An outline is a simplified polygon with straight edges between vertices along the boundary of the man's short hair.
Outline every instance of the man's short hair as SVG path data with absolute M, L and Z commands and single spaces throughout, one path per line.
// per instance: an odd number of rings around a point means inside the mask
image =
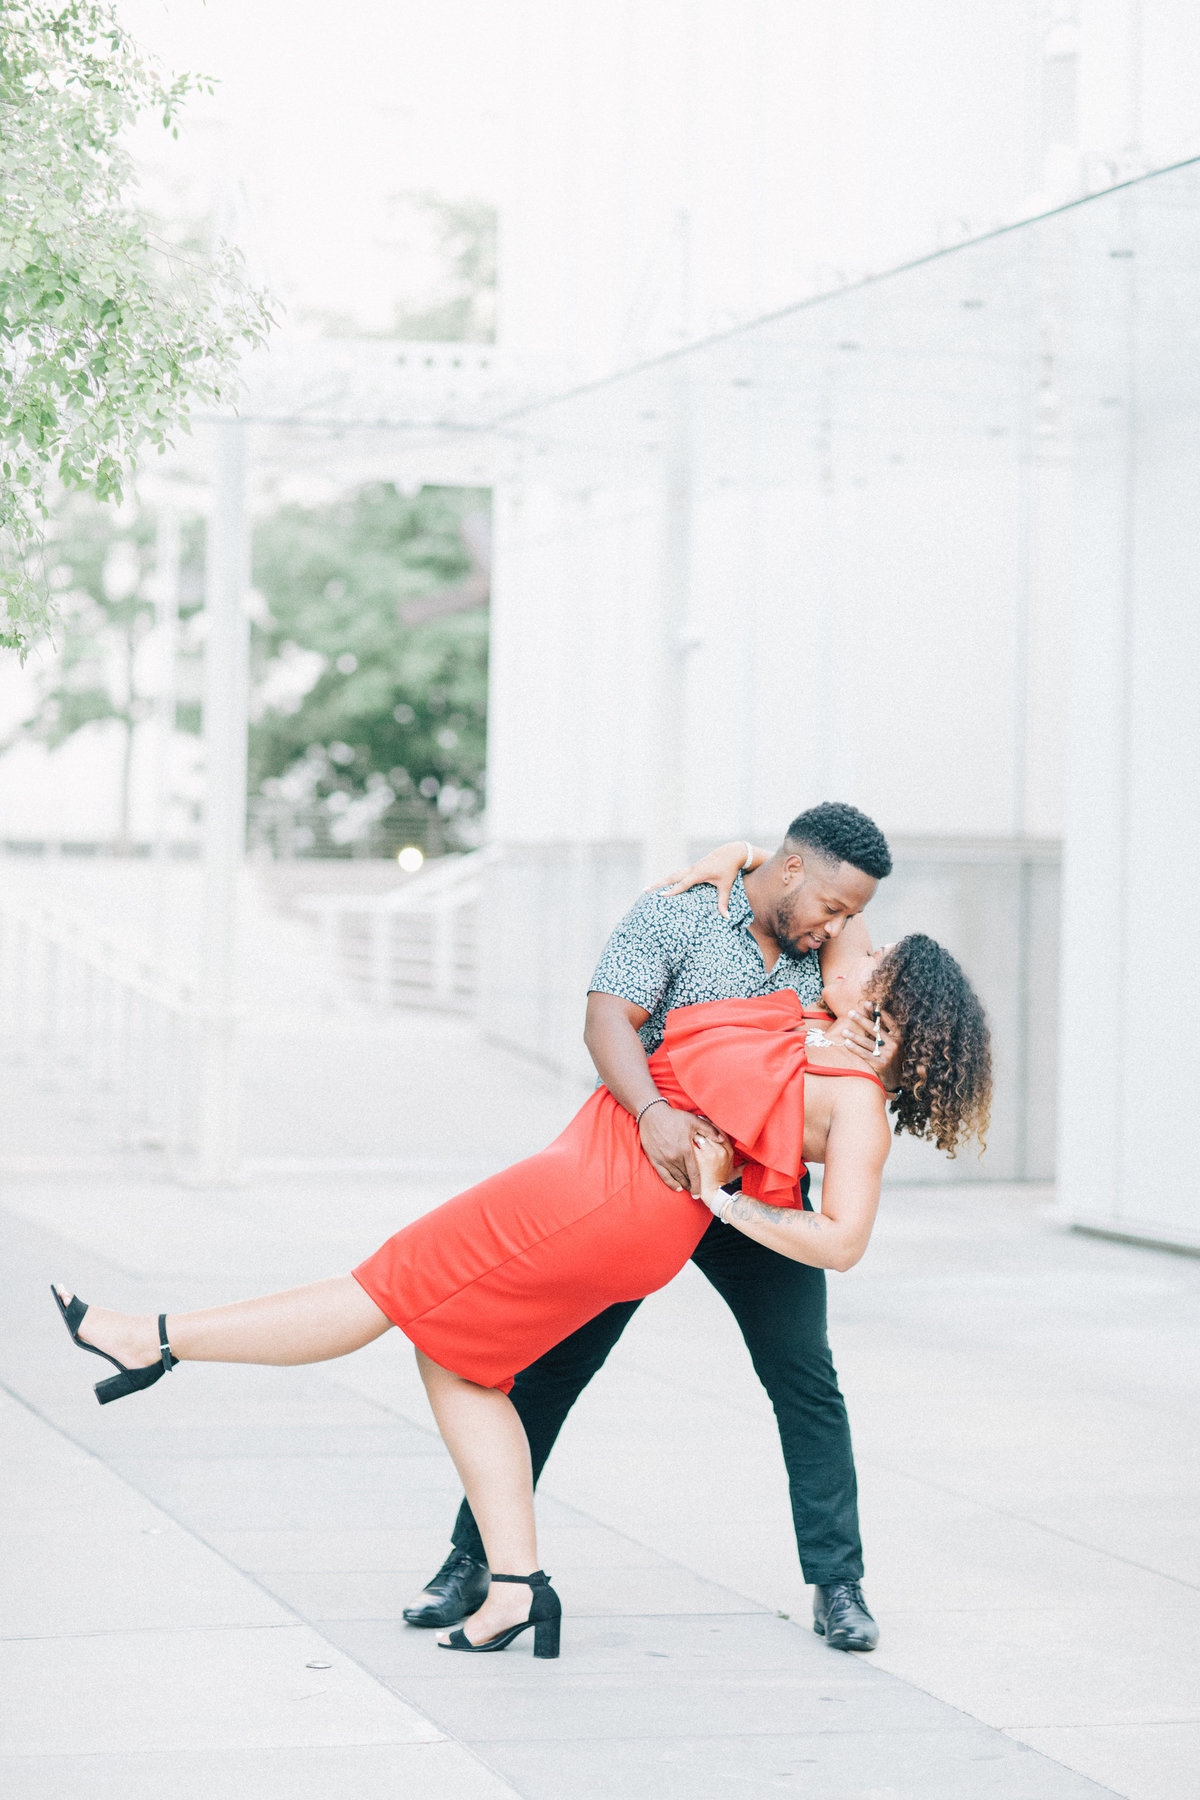
M 789 845 L 815 853 L 829 861 L 846 862 L 877 881 L 884 878 L 892 872 L 892 859 L 886 840 L 877 825 L 857 808 L 845 803 L 824 802 L 798 815 L 787 828 L 786 839 Z

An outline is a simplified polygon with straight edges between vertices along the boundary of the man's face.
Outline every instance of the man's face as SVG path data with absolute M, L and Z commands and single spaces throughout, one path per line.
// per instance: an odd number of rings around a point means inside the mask
M 774 933 L 782 949 L 795 957 L 820 948 L 839 935 L 848 920 L 862 911 L 875 893 L 877 881 L 846 862 L 826 862 L 810 855 L 806 860 L 798 856 L 788 857 L 783 870 L 783 889 L 776 912 Z

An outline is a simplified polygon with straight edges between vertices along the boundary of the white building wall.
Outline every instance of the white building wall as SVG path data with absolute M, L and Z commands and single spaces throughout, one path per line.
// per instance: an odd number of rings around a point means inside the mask
M 576 1033 L 588 967 L 620 898 L 697 846 L 744 831 L 769 842 L 798 806 L 835 794 L 870 810 L 895 840 L 899 867 L 873 907 L 879 933 L 924 926 L 941 934 L 977 977 L 996 1023 L 998 1097 L 992 1174 L 1048 1176 L 1053 1162 L 1058 963 L 1057 843 L 1067 819 L 1068 693 L 1081 635 L 1070 598 L 1079 557 L 1101 562 L 1122 513 L 1094 496 L 1077 517 L 1064 366 L 1073 354 L 1071 229 L 1041 234 L 1007 301 L 1029 326 L 1010 341 L 1008 415 L 1018 429 L 989 456 L 974 442 L 922 454 L 922 429 L 841 389 L 832 362 L 802 454 L 695 458 L 679 505 L 679 467 L 664 453 L 656 501 L 644 473 L 569 474 L 531 534 L 511 499 L 503 607 L 519 611 L 528 660 L 502 641 L 510 611 L 497 613 L 492 822 L 531 915 L 563 929 L 541 1048 L 583 1073 Z M 1200 150 L 1200 15 L 1179 0 L 1012 0 L 983 10 L 932 0 L 913 4 L 629 4 L 590 16 L 583 53 L 562 10 L 534 0 L 515 200 L 506 213 L 504 330 L 515 344 L 579 348 L 594 377 Z M 1133 844 L 1112 809 L 1125 774 L 1140 797 L 1135 724 L 1155 711 L 1102 656 L 1076 683 L 1071 741 L 1077 768 L 1068 887 L 1063 1153 L 1072 1205 L 1135 1206 L 1123 1117 L 1142 1077 L 1134 1068 L 1081 1074 L 1075 1056 L 1097 960 L 1120 934 L 1121 902 L 1095 870 L 1107 833 Z M 548 697 L 540 743 L 519 745 L 530 668 Z M 864 294 L 850 337 L 888 302 L 877 288 Z M 926 386 L 972 382 L 931 361 Z M 1121 818 L 1158 816 L 1127 797 Z M 1163 625 L 1164 657 L 1187 646 Z M 521 1042 L 498 1010 L 492 1027 Z M 1173 1216 L 1156 1180 L 1158 1218 Z M 1147 659 L 1161 626 L 1145 624 Z M 903 327 L 919 342 L 919 311 Z
M 921 0 L 901 8 L 882 0 L 849 0 L 836 8 L 806 0 L 631 0 L 587 10 L 526 0 L 515 112 L 517 124 L 512 194 L 505 210 L 503 330 L 513 344 L 581 351 L 600 370 L 790 304 L 811 293 L 1022 214 L 1037 177 L 1035 86 L 1030 72 L 1040 41 L 1029 0 L 965 9 L 954 0 Z

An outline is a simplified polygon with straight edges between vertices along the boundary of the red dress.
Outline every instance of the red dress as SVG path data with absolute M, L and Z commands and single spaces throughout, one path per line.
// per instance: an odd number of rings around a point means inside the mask
M 615 1302 L 640 1298 L 670 1282 L 689 1259 L 713 1217 L 701 1200 L 666 1187 L 642 1151 L 635 1119 L 600 1087 L 550 1147 L 461 1193 L 397 1233 L 352 1273 L 372 1300 L 432 1361 L 474 1382 L 509 1391 L 515 1374 Z M 672 1106 L 706 1116 L 726 1131 L 744 1162 L 743 1191 L 776 1206 L 801 1205 L 805 1073 L 873 1077 L 867 1070 L 819 1068 L 807 1064 L 805 1020 L 829 1016 L 805 1011 L 792 989 L 764 996 L 704 1003 L 670 1011 L 662 1044 L 648 1062 L 658 1091 Z

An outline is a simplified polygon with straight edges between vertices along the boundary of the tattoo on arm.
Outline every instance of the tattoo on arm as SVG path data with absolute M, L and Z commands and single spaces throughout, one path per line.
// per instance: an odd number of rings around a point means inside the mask
M 749 1198 L 743 1193 L 739 1192 L 730 1207 L 728 1215 L 730 1221 L 757 1222 L 788 1228 L 826 1229 L 826 1223 L 819 1213 L 793 1208 L 774 1207 Z

